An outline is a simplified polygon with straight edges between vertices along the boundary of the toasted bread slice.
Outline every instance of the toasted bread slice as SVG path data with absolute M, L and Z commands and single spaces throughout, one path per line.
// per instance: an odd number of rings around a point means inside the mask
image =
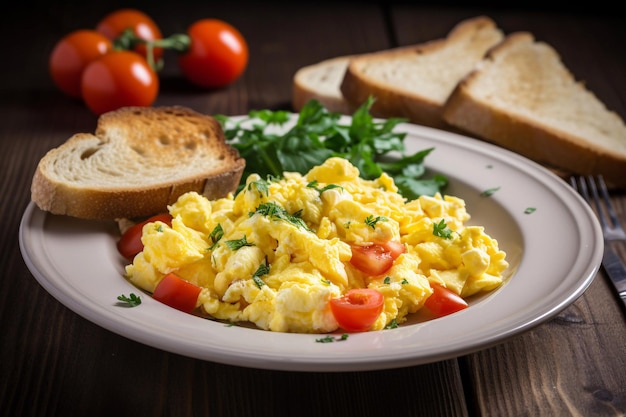
M 293 79 L 292 104 L 294 111 L 299 112 L 307 102 L 314 99 L 318 101 L 330 111 L 350 115 L 356 110 L 356 107 L 350 104 L 343 96 L 340 90 L 340 86 L 349 62 L 351 56 L 341 56 L 332 58 L 307 66 L 300 68 L 295 74 Z
M 354 106 L 360 106 L 371 95 L 376 100 L 371 109 L 372 114 L 381 117 L 405 117 L 414 123 L 439 128 L 447 127 L 441 116 L 444 103 L 456 85 L 483 57 L 487 50 L 502 40 L 505 36 L 492 19 L 485 16 L 479 16 L 459 22 L 445 38 L 431 41 L 425 43 L 366 54 L 351 59 L 340 87 L 342 93 L 346 100 Z
M 584 174 L 602 174 L 613 186 L 626 187 L 626 127 L 619 115 L 607 109 L 601 101 L 570 73 L 555 50 L 548 43 L 535 41 L 534 35 L 527 32 L 519 32 L 508 35 L 507 39 L 493 49 L 482 63 L 458 85 L 446 104 L 444 118 L 450 124 L 469 133 L 514 151 L 538 162 L 573 173 Z
M 51 150 L 40 160 L 32 181 L 31 198 L 41 209 L 52 213 L 87 219 L 102 219 L 135 218 L 163 212 L 185 192 L 196 191 L 214 200 L 236 190 L 246 162 L 234 148 L 227 144 L 220 124 L 213 118 L 182 107 L 168 107 L 127 107 L 101 115 L 94 134 L 78 133 L 57 148 Z

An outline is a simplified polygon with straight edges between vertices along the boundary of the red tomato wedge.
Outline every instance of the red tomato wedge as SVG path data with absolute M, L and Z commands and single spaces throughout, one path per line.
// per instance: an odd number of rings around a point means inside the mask
M 382 312 L 384 303 L 384 297 L 378 290 L 361 288 L 348 290 L 342 297 L 331 299 L 330 304 L 331 310 L 340 327 L 347 331 L 354 332 L 358 332 L 367 331 L 373 324 Z
M 162 221 L 171 227 L 172 217 L 170 214 L 160 214 L 151 217 L 144 221 L 134 225 L 127 230 L 121 237 L 117 244 L 118 252 L 127 259 L 131 261 L 139 252 L 143 251 L 144 246 L 141 240 L 143 226 L 150 222 Z
M 179 277 L 173 273 L 169 273 L 163 277 L 153 292 L 153 298 L 169 306 L 184 312 L 190 313 L 195 309 L 197 300 L 201 290 L 201 288 Z
M 431 283 L 431 286 L 434 292 L 425 302 L 425 307 L 429 309 L 434 314 L 441 317 L 460 311 L 468 307 L 468 303 L 460 296 L 448 289 L 440 285 Z
M 376 243 L 368 246 L 351 245 L 352 255 L 350 262 L 354 267 L 367 274 L 373 276 L 381 275 L 390 269 L 395 259 L 405 251 L 405 247 L 402 243 L 390 241 L 380 244 Z
M 406 252 L 406 248 L 404 244 L 400 242 L 394 241 L 388 241 L 380 244 L 383 248 L 390 252 L 393 259 L 395 260 L 399 255 L 404 253 Z

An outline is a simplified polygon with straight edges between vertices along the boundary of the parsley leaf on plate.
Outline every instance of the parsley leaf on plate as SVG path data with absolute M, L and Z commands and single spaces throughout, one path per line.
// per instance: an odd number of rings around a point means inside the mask
M 141 298 L 135 294 L 134 293 L 130 293 L 129 297 L 123 294 L 118 296 L 117 299 L 121 303 L 129 307 L 135 307 L 141 304 Z

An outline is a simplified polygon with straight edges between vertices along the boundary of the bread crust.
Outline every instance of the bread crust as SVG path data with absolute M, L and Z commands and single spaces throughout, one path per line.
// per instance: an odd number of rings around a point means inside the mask
M 464 132 L 513 151 L 545 165 L 570 173 L 579 174 L 603 175 L 607 183 L 614 188 L 626 188 L 626 153 L 619 149 L 600 145 L 592 138 L 543 122 L 537 117 L 533 117 L 532 108 L 536 103 L 529 104 L 526 113 L 513 106 L 497 105 L 490 101 L 472 93 L 471 86 L 482 76 L 480 66 L 462 80 L 448 99 L 443 114 L 444 120 Z M 527 32 L 518 32 L 509 35 L 504 41 L 492 49 L 486 56 L 486 65 L 516 43 L 535 43 L 533 35 Z M 621 137 L 614 137 L 615 141 L 626 141 L 626 128 L 617 114 L 602 107 L 601 114 L 597 117 L 621 127 Z M 566 68 L 562 67 L 564 82 L 571 82 L 571 88 L 585 89 L 584 85 L 575 81 Z M 587 99 L 598 100 L 589 92 Z M 522 84 L 517 80 L 513 79 L 512 83 Z M 508 97 L 500 93 L 499 99 Z M 554 52 L 555 60 L 559 56 Z M 563 101 L 562 106 L 569 105 Z
M 476 58 L 471 58 L 472 64 L 480 60 L 487 49 L 499 42 L 504 36 L 493 20 L 485 16 L 478 16 L 458 23 L 450 32 L 446 38 L 434 40 L 415 45 L 405 46 L 358 56 L 350 61 L 340 87 L 342 93 L 346 100 L 354 106 L 360 106 L 371 96 L 376 98 L 371 110 L 372 115 L 379 117 L 404 117 L 414 123 L 437 128 L 445 128 L 449 127 L 442 117 L 442 110 L 446 99 L 456 84 L 471 68 L 448 80 L 444 80 L 437 74 L 433 76 L 442 84 L 436 96 L 426 91 L 411 91 L 406 87 L 412 83 L 408 81 L 403 85 L 390 82 L 384 78 L 368 74 L 368 67 L 383 63 L 392 63 L 401 59 L 410 59 L 416 57 L 414 68 L 419 69 L 426 64 L 417 60 L 421 57 L 435 54 L 458 43 L 468 42 Z M 437 62 L 439 69 L 431 68 L 435 71 L 445 71 L 447 64 L 450 68 L 459 64 L 444 62 Z M 463 54 L 470 57 L 470 52 L 464 50 Z M 484 36 L 477 36 L 481 32 Z
M 161 107 L 128 107 L 104 114 L 100 117 L 94 134 L 78 133 L 56 148 L 49 151 L 40 161 L 34 174 L 31 187 L 31 199 L 41 209 L 50 213 L 87 219 L 108 220 L 143 217 L 167 211 L 167 206 L 175 202 L 184 192 L 195 191 L 215 200 L 237 190 L 246 162 L 234 148 L 227 144 L 219 122 L 211 117 L 180 106 Z M 113 161 L 101 162 L 98 158 L 112 158 L 115 154 Z
M 350 115 L 357 109 L 343 97 L 339 87 L 349 61 L 354 56 L 350 55 L 331 58 L 299 69 L 294 76 L 293 80 L 292 99 L 292 106 L 295 112 L 299 112 L 307 102 L 314 99 L 320 102 L 328 111 Z

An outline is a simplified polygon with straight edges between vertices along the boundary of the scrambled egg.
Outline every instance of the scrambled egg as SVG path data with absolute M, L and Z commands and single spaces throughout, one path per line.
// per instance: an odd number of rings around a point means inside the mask
M 245 188 L 239 193 L 212 202 L 193 191 L 184 195 L 168 208 L 173 217 L 171 228 L 165 224 L 144 226 L 142 238 L 144 248 L 126 268 L 128 280 L 151 293 L 165 274 L 172 272 L 202 288 L 196 306 L 213 318 L 234 322 L 250 322 L 262 329 L 280 332 L 323 333 L 338 330 L 338 325 L 330 309 L 329 300 L 340 296 L 351 288 L 375 288 L 385 296 L 384 309 L 370 330 L 381 330 L 394 321 L 399 324 L 406 321 L 408 315 L 419 310 L 432 292 L 429 282 L 439 283 L 463 297 L 499 287 L 508 264 L 496 240 L 487 235 L 482 227 L 464 225 L 470 217 L 461 198 L 450 196 L 423 196 L 410 202 L 400 195 L 392 178 L 385 174 L 373 181 L 360 178 L 358 169 L 345 159 L 331 158 L 306 174 L 286 173 L 282 179 L 265 180 L 254 174 L 248 177 Z M 393 267 L 380 276 L 368 276 L 351 265 L 351 245 L 366 245 L 390 240 L 402 242 L 407 250 L 394 261 Z M 434 229 L 444 225 L 450 233 L 447 237 L 435 234 Z M 366 219 L 383 219 L 373 225 Z

